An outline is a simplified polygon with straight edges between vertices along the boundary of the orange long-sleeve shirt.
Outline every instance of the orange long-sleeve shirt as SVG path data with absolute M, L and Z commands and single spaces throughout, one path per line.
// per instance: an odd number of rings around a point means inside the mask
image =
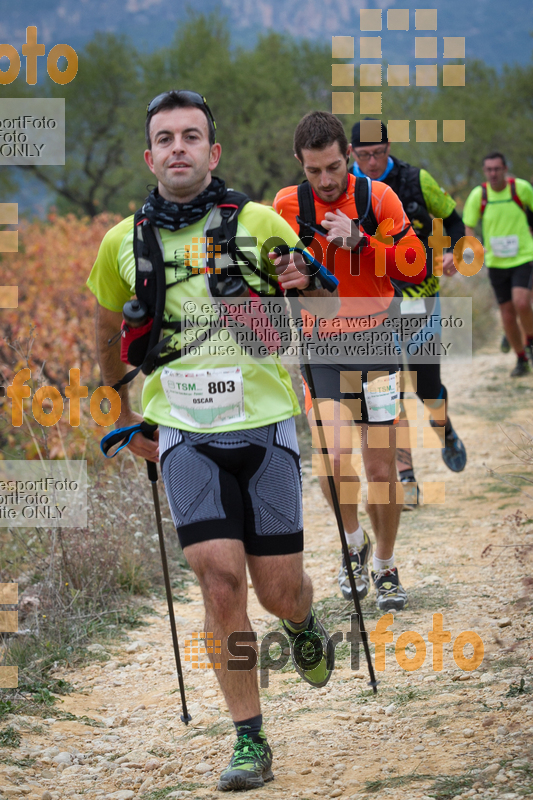
M 372 206 L 378 223 L 388 220 L 392 220 L 392 227 L 386 231 L 386 236 L 393 236 L 408 228 L 408 232 L 397 245 L 386 244 L 378 238 L 370 237 L 371 245 L 362 248 L 356 253 L 329 245 L 325 237 L 317 233 L 308 248 L 339 279 L 339 294 L 342 299 L 341 307 L 338 313 L 338 318 L 359 316 L 359 314 L 374 314 L 387 308 L 395 292 L 390 277 L 405 281 L 410 265 L 416 262 L 419 270 L 415 276 L 409 275 L 410 282 L 419 283 L 426 277 L 426 253 L 423 245 L 416 235 L 396 193 L 384 183 L 372 181 Z M 354 195 L 356 177 L 349 172 L 347 189 L 336 202 L 330 203 L 323 201 L 313 192 L 315 207 L 316 222 L 321 225 L 327 211 L 334 212 L 339 209 L 351 219 L 357 216 Z M 300 215 L 297 192 L 298 186 L 290 186 L 279 191 L 273 203 L 274 209 L 298 232 L 299 226 L 295 218 Z M 376 298 L 376 302 L 367 301 L 355 303 L 356 298 Z

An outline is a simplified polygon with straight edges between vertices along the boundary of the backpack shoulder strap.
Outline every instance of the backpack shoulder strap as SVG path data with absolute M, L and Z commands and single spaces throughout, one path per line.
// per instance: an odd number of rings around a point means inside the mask
M 153 371 L 155 360 L 159 353 L 154 351 L 159 342 L 162 328 L 166 299 L 166 275 L 162 244 L 159 230 L 153 227 L 147 218 L 143 216 L 138 221 L 134 229 L 134 248 L 136 267 L 136 294 L 138 298 L 146 303 L 149 316 L 154 317 L 147 349 L 147 354 L 142 366 L 143 374 L 149 374 Z M 136 213 L 134 223 L 137 218 Z
M 299 211 L 299 215 L 295 218 L 299 226 L 299 239 L 307 246 L 310 244 L 316 232 L 327 235 L 327 231 L 317 224 L 316 219 L 316 213 L 313 194 L 309 181 L 305 181 L 297 186 L 297 192 Z
M 356 178 L 356 182 L 354 196 L 357 214 L 360 224 L 363 225 L 364 231 L 370 236 L 374 237 L 379 225 L 372 206 L 372 182 L 370 178 L 366 177 L 366 179 Z M 410 222 L 406 228 L 393 236 L 393 241 L 395 245 L 407 234 L 411 226 Z
M 515 178 L 510 177 L 512 178 L 508 178 L 508 182 L 510 186 L 512 200 L 525 212 L 523 204 L 517 193 L 516 186 L 516 182 Z
M 133 247 L 135 262 L 135 289 L 137 297 L 145 303 L 148 309 L 149 316 L 153 317 L 157 298 L 156 275 L 157 267 L 164 261 L 150 224 L 141 208 L 134 216 L 133 235 Z
M 484 213 L 488 202 L 487 183 L 485 182 L 483 183 L 482 184 L 482 190 L 481 207 L 480 211 L 482 217 Z
M 228 275 L 242 277 L 247 284 L 246 278 L 239 266 L 239 261 L 247 265 L 253 273 L 259 274 L 263 282 L 271 286 L 280 294 L 278 282 L 262 269 L 261 266 L 248 258 L 245 251 L 240 248 L 237 241 L 238 217 L 241 211 L 250 200 L 248 196 L 232 189 L 228 189 L 221 203 L 217 204 L 208 218 L 204 234 L 208 240 L 207 252 L 208 282 L 212 291 L 217 283 L 219 274 L 225 271 Z
M 235 239 L 238 227 L 238 216 L 244 206 L 250 201 L 245 194 L 228 189 L 221 202 L 213 208 L 207 219 L 203 235 L 206 237 L 206 250 L 207 254 L 206 265 L 211 274 L 227 268 L 234 263 L 234 257 Z
M 364 228 L 365 232 L 374 237 L 378 227 L 378 223 L 372 205 L 372 180 L 368 177 L 362 178 L 356 177 L 354 194 L 357 216 L 359 222 Z
M 513 177 L 507 180 L 509 180 L 511 191 L 512 198 L 515 203 L 521 208 L 526 215 L 529 227 L 533 229 L 533 211 L 529 207 L 524 205 L 517 193 L 516 188 L 516 181 Z

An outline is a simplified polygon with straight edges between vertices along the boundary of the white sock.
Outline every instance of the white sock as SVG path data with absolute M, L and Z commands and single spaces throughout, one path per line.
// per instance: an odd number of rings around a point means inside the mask
M 385 559 L 381 559 L 376 557 L 376 555 L 373 555 L 373 570 L 376 572 L 388 569 L 394 567 L 394 552 L 389 558 Z
M 360 524 L 356 531 L 352 533 L 345 532 L 345 538 L 349 548 L 355 548 L 360 549 L 364 544 L 364 533 L 363 529 Z

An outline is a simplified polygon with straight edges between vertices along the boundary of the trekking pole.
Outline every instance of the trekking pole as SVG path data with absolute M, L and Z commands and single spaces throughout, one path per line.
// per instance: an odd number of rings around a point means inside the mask
M 373 693 L 377 694 L 378 681 L 376 680 L 368 643 L 368 637 L 365 627 L 360 602 L 357 591 L 347 542 L 344 533 L 344 528 L 339 501 L 334 479 L 333 468 L 331 463 L 319 410 L 319 405 L 310 363 L 310 358 L 308 345 L 305 341 L 305 359 L 304 366 L 306 378 L 312 402 L 320 443 L 320 447 L 326 462 L 326 469 L 331 498 L 341 541 L 341 545 L 355 608 L 359 621 L 359 628 L 367 662 L 370 680 L 368 685 L 372 687 Z
M 159 540 L 169 615 L 180 693 L 181 698 L 182 710 L 181 720 L 187 725 L 192 718 L 187 709 L 183 676 L 182 671 L 175 617 L 174 612 L 172 594 L 162 524 L 158 490 L 157 488 L 158 474 L 156 462 L 146 461 L 148 477 L 151 483 Z
M 368 637 L 365 627 L 348 548 L 344 533 L 344 524 L 342 518 L 338 496 L 335 485 L 333 469 L 329 455 L 318 404 L 316 390 L 310 364 L 310 354 L 307 342 L 300 329 L 300 336 L 305 345 L 305 353 L 304 368 L 311 398 L 320 442 L 320 448 L 325 459 L 328 482 L 334 511 L 341 541 L 341 545 L 356 613 L 359 621 L 359 628 L 367 662 L 370 680 L 368 685 L 372 687 L 373 693 L 377 695 L 377 684 L 368 643 Z M 338 282 L 331 273 L 318 262 L 313 259 L 312 261 L 318 268 L 318 277 L 324 287 L 330 291 L 334 291 Z M 282 256 L 289 252 L 289 248 L 278 247 L 274 248 Z M 298 293 L 294 288 L 287 291 L 289 297 L 298 297 Z
M 163 571 L 173 646 L 175 657 L 182 708 L 181 720 L 187 725 L 192 718 L 187 709 L 184 683 L 181 662 L 170 580 L 162 523 L 158 491 L 157 487 L 158 475 L 156 463 L 146 460 L 148 477 L 151 484 Z M 115 456 L 122 448 L 126 446 L 135 434 L 139 432 L 147 438 L 152 440 L 157 426 L 143 422 L 137 425 L 115 430 L 105 436 L 101 442 L 101 449 L 106 458 L 110 458 Z M 113 446 L 120 443 L 120 447 L 110 456 L 108 452 Z

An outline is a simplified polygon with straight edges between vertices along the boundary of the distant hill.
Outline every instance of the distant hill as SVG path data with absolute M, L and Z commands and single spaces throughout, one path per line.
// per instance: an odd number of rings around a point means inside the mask
M 98 30 L 127 34 L 137 46 L 148 51 L 170 43 L 177 26 L 186 18 L 187 7 L 193 7 L 195 11 L 205 13 L 217 10 L 229 18 L 234 43 L 244 46 L 252 43 L 260 32 L 271 28 L 289 33 L 294 36 L 326 41 L 333 35 L 359 35 L 359 12 L 361 8 L 383 8 L 385 18 L 387 8 L 410 8 L 410 33 L 382 32 L 384 58 L 393 63 L 414 63 L 414 8 L 427 7 L 438 9 L 438 36 L 466 36 L 466 58 L 478 58 L 495 67 L 514 62 L 525 63 L 530 60 L 532 51 L 533 7 L 531 0 L 512 0 L 506 3 L 496 0 L 385 0 L 375 2 L 371 0 L 198 0 L 188 3 L 183 0 L 41 0 L 27 0 L 16 5 L 9 0 L 0 0 L 0 42 L 13 44 L 18 50 L 25 39 L 25 26 L 38 25 L 39 42 L 44 42 L 48 48 L 58 43 L 67 43 L 78 49 Z

